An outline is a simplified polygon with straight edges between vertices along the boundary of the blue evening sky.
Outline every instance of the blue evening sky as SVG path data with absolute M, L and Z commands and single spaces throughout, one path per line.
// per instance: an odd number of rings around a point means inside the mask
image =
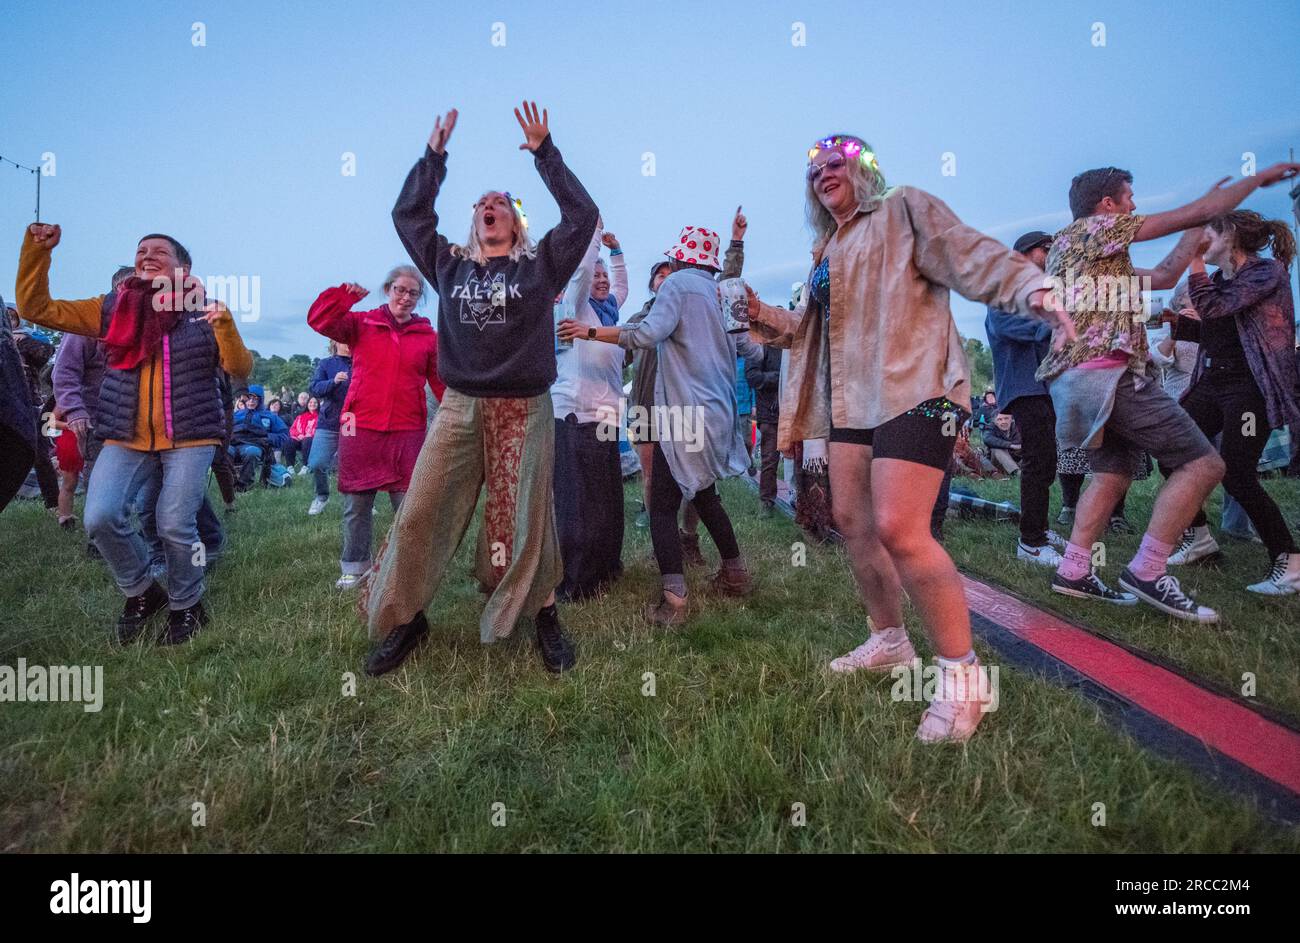
M 1068 221 L 1066 194 L 1073 173 L 1112 163 L 1133 170 L 1139 211 L 1159 210 L 1196 197 L 1220 177 L 1241 174 L 1243 153 L 1252 152 L 1262 168 L 1300 144 L 1300 2 L 1263 0 L 1237 5 L 1195 2 L 724 2 L 691 4 L 522 2 L 455 3 L 2 2 L 0 40 L 0 155 L 32 165 L 53 153 L 56 173 L 43 179 L 42 219 L 64 226 L 51 277 L 55 297 L 98 295 L 147 231 L 171 232 L 192 250 L 196 274 L 260 277 L 261 319 L 240 325 L 246 341 L 264 354 L 323 353 L 324 342 L 305 325 L 305 310 L 321 289 L 351 279 L 377 290 L 387 268 L 406 259 L 388 216 L 395 197 L 437 114 L 455 106 L 461 111 L 440 206 L 445 234 L 463 240 L 474 200 L 484 189 L 505 188 L 522 197 L 536 236 L 559 216 L 524 151 L 512 108 L 525 96 L 548 107 L 554 139 L 624 245 L 633 283 L 625 317 L 645 299 L 648 268 L 686 223 L 726 231 L 737 203 L 749 216 L 746 275 L 769 302 L 788 298 L 791 283 L 806 275 L 810 237 L 803 223 L 803 174 L 808 144 L 825 133 L 847 130 L 872 142 L 888 180 L 928 189 L 949 203 L 963 220 L 1008 243 L 1029 227 L 1053 230 Z M 0 293 L 12 299 L 21 228 L 33 219 L 34 177 L 0 164 Z M 1285 186 L 1258 192 L 1246 205 L 1290 220 Z M 982 338 L 983 308 L 954 298 L 959 327 Z M 1166 240 L 1135 249 L 1138 264 L 1153 264 L 1173 242 Z M 356 176 L 342 175 L 344 152 L 355 154 Z M 191 42 L 196 21 L 206 28 L 206 46 Z M 955 156 L 955 176 L 942 173 L 945 152 Z M 1097 23 L 1104 25 L 1105 46 L 1093 45 Z M 654 176 L 643 174 L 646 153 L 653 153 Z M 807 45 L 791 43 L 802 23 Z

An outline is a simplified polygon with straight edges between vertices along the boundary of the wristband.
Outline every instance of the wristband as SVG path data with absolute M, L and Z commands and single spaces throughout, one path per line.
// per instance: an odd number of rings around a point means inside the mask
M 611 257 L 624 254 L 620 248 L 612 248 L 610 252 Z

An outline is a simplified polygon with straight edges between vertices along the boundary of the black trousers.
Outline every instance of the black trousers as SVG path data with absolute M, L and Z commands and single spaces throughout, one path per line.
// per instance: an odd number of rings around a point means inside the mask
M 1050 489 L 1056 474 L 1056 458 L 1055 415 L 1050 397 L 1046 395 L 1020 396 L 1008 404 L 1005 411 L 1013 417 L 1021 432 L 1022 444 L 1020 459 L 1021 540 L 1028 546 L 1041 546 L 1046 543 Z
M 650 525 L 653 550 L 661 575 L 682 575 L 684 571 L 681 541 L 677 524 L 677 514 L 683 497 L 681 489 L 673 478 L 672 473 L 661 447 L 655 443 L 650 490 Z M 693 496 L 692 503 L 723 560 L 736 559 L 740 554 L 733 527 L 717 492 L 715 484 Z
M 1266 404 L 1256 382 L 1243 363 L 1226 369 L 1208 368 L 1180 403 L 1209 440 L 1221 435 L 1219 450 L 1226 466 L 1223 489 L 1241 504 L 1273 560 L 1281 553 L 1297 553 L 1297 545 L 1278 506 L 1259 482 L 1257 464 L 1270 434 Z M 1193 524 L 1205 524 L 1202 508 Z
M 33 463 L 42 497 L 46 508 L 51 509 L 56 508 L 58 504 L 59 485 L 58 474 L 54 468 L 51 451 L 51 440 L 46 436 L 42 434 L 37 436 L 37 440 Z
M 308 465 L 312 440 L 311 436 L 303 439 L 290 439 L 282 451 L 284 462 L 287 468 L 293 469 L 296 457 L 300 456 L 304 466 Z
M 777 448 L 778 422 L 759 422 L 761 460 L 759 480 L 759 496 L 762 503 L 770 504 L 774 502 L 777 494 L 777 467 L 781 459 L 781 455 Z
M 624 539 L 623 486 L 617 439 L 602 441 L 598 434 L 601 423 L 578 423 L 573 413 L 564 420 L 555 420 L 555 462 L 553 484 L 557 535 L 564 567 L 564 578 L 557 592 L 567 599 L 580 599 L 598 592 L 622 573 L 621 553 Z

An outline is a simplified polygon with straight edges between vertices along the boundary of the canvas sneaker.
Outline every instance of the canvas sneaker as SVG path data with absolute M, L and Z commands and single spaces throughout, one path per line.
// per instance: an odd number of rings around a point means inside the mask
M 918 657 L 905 631 L 900 628 L 871 633 L 866 641 L 848 653 L 832 660 L 829 665 L 831 671 L 837 673 L 849 673 L 861 670 L 877 672 L 888 671 L 897 666 L 909 665 Z
M 312 501 L 307 512 L 309 516 L 315 516 L 321 514 L 327 503 L 329 497 L 315 496 Z
M 335 588 L 339 590 L 348 591 L 359 588 L 368 578 L 368 572 L 364 572 L 357 574 L 342 574 L 340 578 L 336 581 Z
M 1053 574 L 1050 588 L 1056 593 L 1077 598 L 1093 599 L 1113 604 L 1129 606 L 1136 604 L 1137 598 L 1129 593 L 1115 591 L 1106 586 L 1094 571 L 1079 579 L 1067 579 L 1058 572 Z
M 917 739 L 924 743 L 964 742 L 973 734 L 984 714 L 988 693 L 987 684 L 980 685 L 980 662 L 976 659 L 969 664 L 944 667 L 934 697 L 924 712 L 916 734 Z
M 1177 578 L 1167 572 L 1150 581 L 1138 579 L 1129 568 L 1125 567 L 1119 579 L 1119 585 L 1133 594 L 1139 599 L 1175 618 L 1207 624 L 1218 623 L 1218 614 L 1208 607 L 1200 606 L 1182 591 Z
M 1260 594 L 1278 596 L 1295 594 L 1300 591 L 1300 554 L 1282 553 L 1275 559 L 1269 575 L 1265 580 L 1247 586 L 1248 591 Z
M 1185 530 L 1179 544 L 1168 558 L 1167 564 L 1172 566 L 1192 564 L 1211 561 L 1221 556 L 1219 546 L 1206 525 Z

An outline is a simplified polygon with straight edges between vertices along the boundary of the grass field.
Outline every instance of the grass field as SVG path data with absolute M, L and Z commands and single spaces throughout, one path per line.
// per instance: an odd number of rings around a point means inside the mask
M 628 526 L 625 579 L 603 600 L 563 608 L 564 618 L 579 645 L 580 669 L 558 680 L 542 672 L 527 623 L 509 641 L 487 648 L 478 644 L 478 601 L 463 546 L 450 582 L 429 610 L 432 638 L 404 668 L 377 681 L 360 674 L 368 644 L 348 599 L 334 591 L 341 512 L 337 495 L 320 518 L 307 518 L 308 487 L 242 496 L 208 600 L 214 621 L 192 644 L 176 649 L 110 645 L 109 627 L 122 601 L 99 564 L 83 557 L 81 534 L 63 533 L 34 502 L 21 502 L 0 515 L 0 663 L 104 665 L 103 711 L 87 714 L 79 704 L 0 703 L 0 847 L 7 851 L 1097 851 L 1298 851 L 1300 832 L 1276 826 L 1246 802 L 1145 751 L 1104 723 L 1089 703 L 1004 665 L 1001 669 L 1001 705 L 967 746 L 923 747 L 912 738 L 922 706 L 890 701 L 890 679 L 828 677 L 825 662 L 860 641 L 865 623 L 839 549 L 810 547 L 806 567 L 790 565 L 798 530 L 784 519 L 759 519 L 747 486 L 729 481 L 722 490 L 760 585 L 747 602 L 704 598 L 699 571 L 691 576 L 696 615 L 683 632 L 652 631 L 636 614 L 658 584 L 645 531 Z M 1263 571 L 1263 552 L 1233 546 L 1252 565 L 1194 579 L 1192 585 L 1230 618 L 1225 629 L 1191 629 L 1138 613 L 1093 612 L 1047 596 L 1045 575 L 1006 561 L 1015 541 L 1009 525 L 949 523 L 949 545 L 965 566 L 1230 686 L 1242 670 L 1259 671 L 1261 698 L 1297 714 L 1296 602 L 1261 603 L 1226 588 Z M 343 694 L 345 672 L 358 674 L 355 697 Z M 1106 825 L 1094 826 L 1094 803 L 1105 803 Z M 1145 491 L 1134 500 L 1135 520 L 1150 501 Z M 194 803 L 203 802 L 207 824 L 195 825 Z M 637 489 L 628 488 L 629 524 Z M 807 824 L 791 821 L 799 803 Z

